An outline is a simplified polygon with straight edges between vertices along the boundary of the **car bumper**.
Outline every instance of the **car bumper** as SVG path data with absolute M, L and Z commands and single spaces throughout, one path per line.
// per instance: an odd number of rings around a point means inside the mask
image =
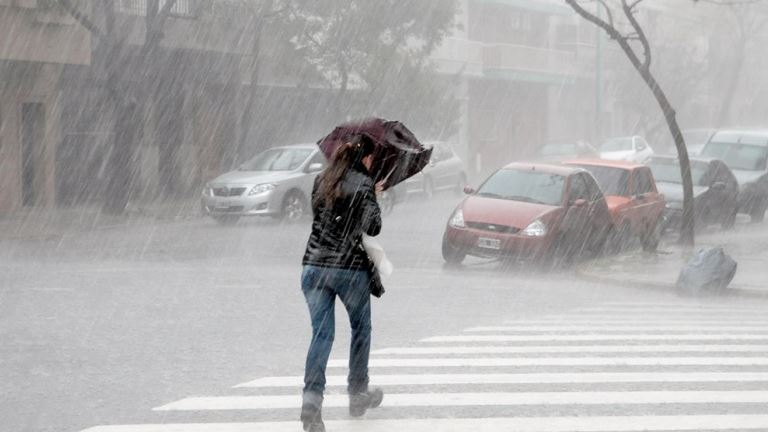
M 469 255 L 488 258 L 505 258 L 526 261 L 536 261 L 545 257 L 552 243 L 552 238 L 548 235 L 540 237 L 533 237 L 511 234 L 498 233 L 468 228 L 456 228 L 448 226 L 445 232 L 443 241 L 448 243 L 451 248 L 465 252 Z M 489 244 L 495 245 L 491 248 Z
M 251 196 L 226 197 L 210 196 L 205 196 L 201 197 L 201 209 L 203 214 L 211 216 L 221 216 L 225 215 L 236 216 L 266 216 L 275 215 L 280 213 L 279 203 L 273 192 Z

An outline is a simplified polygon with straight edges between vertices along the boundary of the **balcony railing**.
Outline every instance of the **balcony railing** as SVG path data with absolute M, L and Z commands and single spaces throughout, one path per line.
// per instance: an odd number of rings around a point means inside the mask
M 552 74 L 567 75 L 574 73 L 577 69 L 576 56 L 573 52 L 506 44 L 485 45 L 483 52 L 483 65 L 485 69 L 504 70 L 514 70 L 536 72 Z
M 146 16 L 147 12 L 147 0 L 118 0 L 115 5 L 117 13 L 138 16 Z M 182 18 L 191 18 L 197 16 L 198 10 L 199 10 L 198 1 L 194 0 L 177 0 L 170 10 L 169 15 Z M 166 0 L 158 0 L 160 10 L 166 2 Z

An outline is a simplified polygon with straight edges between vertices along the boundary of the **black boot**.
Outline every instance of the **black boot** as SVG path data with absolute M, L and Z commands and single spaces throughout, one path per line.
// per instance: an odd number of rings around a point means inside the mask
M 376 389 L 368 390 L 367 391 L 349 395 L 350 400 L 349 411 L 351 417 L 359 417 L 365 414 L 368 408 L 375 408 L 381 405 L 383 398 L 383 391 L 377 388 Z
M 323 396 L 321 394 L 308 392 L 303 395 L 302 408 L 300 418 L 303 424 L 303 430 L 310 432 L 325 432 L 325 427 L 323 422 L 321 413 Z

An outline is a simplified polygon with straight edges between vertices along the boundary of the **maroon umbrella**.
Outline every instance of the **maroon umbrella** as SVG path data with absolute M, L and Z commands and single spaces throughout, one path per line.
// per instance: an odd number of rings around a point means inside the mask
M 373 164 L 371 171 L 375 181 L 384 181 L 384 189 L 388 189 L 421 171 L 429 162 L 433 148 L 425 148 L 418 140 L 411 131 L 398 121 L 389 121 L 379 118 L 371 118 L 363 120 L 345 123 L 338 126 L 328 135 L 317 143 L 324 154 L 330 160 L 337 149 L 344 144 L 344 140 L 352 134 L 363 133 L 372 138 L 376 145 Z

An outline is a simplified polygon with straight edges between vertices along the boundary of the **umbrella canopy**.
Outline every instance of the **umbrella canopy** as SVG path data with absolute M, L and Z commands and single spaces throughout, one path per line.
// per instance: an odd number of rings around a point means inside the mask
M 385 190 L 420 172 L 429 162 L 433 148 L 427 148 L 422 145 L 410 130 L 398 121 L 389 121 L 379 118 L 372 118 L 338 125 L 332 132 L 317 143 L 324 154 L 330 160 L 335 152 L 344 142 L 347 137 L 353 134 L 365 134 L 372 138 L 376 145 L 373 164 L 371 171 L 375 182 L 384 181 L 383 186 Z

